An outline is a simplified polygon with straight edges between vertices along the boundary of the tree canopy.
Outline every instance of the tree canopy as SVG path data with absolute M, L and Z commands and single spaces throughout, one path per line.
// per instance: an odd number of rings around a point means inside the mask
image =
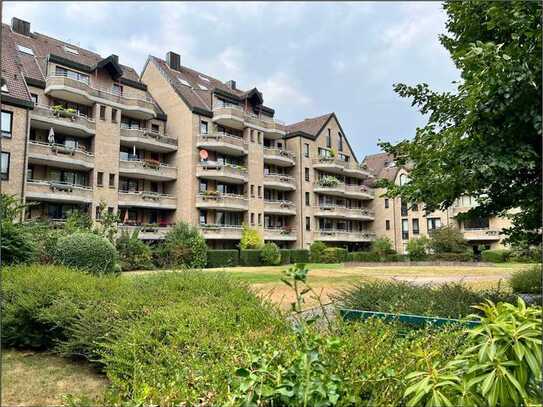
M 448 51 L 461 75 L 454 92 L 438 92 L 431 90 L 427 84 L 412 85 L 394 84 L 394 90 L 402 97 L 409 98 L 428 119 L 426 126 L 417 129 L 414 139 L 402 141 L 395 145 L 385 142 L 380 143 L 382 148 L 393 155 L 397 165 L 410 165 L 410 182 L 400 187 L 381 179 L 379 185 L 388 188 L 387 196 L 399 196 L 411 202 L 425 202 L 427 210 L 446 209 L 460 196 L 467 195 L 477 198 L 479 205 L 466 213 L 463 217 L 503 216 L 512 211 L 513 226 L 507 231 L 510 241 L 539 243 L 541 238 L 541 161 L 542 135 L 541 131 L 542 89 L 541 3 L 524 1 L 502 2 L 470 1 L 449 1 L 443 6 L 448 16 L 446 26 L 448 32 L 440 36 L 440 42 Z

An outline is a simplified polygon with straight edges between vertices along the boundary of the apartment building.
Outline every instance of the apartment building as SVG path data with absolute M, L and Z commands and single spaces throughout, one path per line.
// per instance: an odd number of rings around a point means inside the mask
M 117 55 L 103 57 L 95 53 L 30 30 L 30 23 L 14 18 L 11 26 L 2 24 L 2 191 L 20 196 L 25 201 L 32 204 L 26 212 L 26 218 L 44 218 L 53 221 L 63 221 L 74 211 L 83 211 L 96 220 L 100 219 L 100 202 L 106 202 L 108 211 L 118 211 L 123 221 L 121 228 L 130 228 L 145 224 L 167 225 L 173 223 L 176 204 L 173 192 L 177 178 L 176 163 L 177 141 L 164 134 L 166 116 L 153 100 L 133 68 L 120 64 Z
M 481 246 L 491 249 L 503 247 L 503 238 L 502 229 L 512 225 L 508 219 L 496 216 L 466 221 L 461 221 L 456 217 L 460 213 L 467 212 L 470 208 L 477 205 L 476 201 L 467 195 L 458 199 L 453 206 L 443 211 L 426 212 L 422 203 L 413 204 L 403 201 L 399 198 L 387 198 L 383 196 L 385 189 L 375 188 L 375 198 L 372 203 L 376 221 L 373 224 L 373 230 L 377 236 L 385 236 L 390 238 L 394 245 L 395 250 L 402 254 L 406 252 L 407 242 L 411 239 L 429 235 L 431 231 L 442 226 L 451 225 L 459 229 L 472 248 L 478 253 Z M 363 162 L 375 175 L 376 179 L 383 178 L 400 185 L 409 181 L 409 170 L 402 166 L 396 166 L 391 155 L 384 153 L 366 156 Z

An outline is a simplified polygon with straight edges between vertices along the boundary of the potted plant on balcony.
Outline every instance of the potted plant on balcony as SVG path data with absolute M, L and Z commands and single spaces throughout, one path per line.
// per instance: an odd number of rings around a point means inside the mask
M 203 191 L 202 194 L 204 200 L 209 199 L 215 199 L 217 198 L 222 194 L 218 191 L 211 191 L 205 190 L 207 191 Z
M 145 167 L 157 170 L 160 168 L 160 161 L 153 159 L 145 159 L 143 163 L 144 167 Z
M 332 147 L 329 151 L 330 155 L 329 153 L 329 158 L 334 159 L 336 158 L 337 154 L 336 150 L 333 148 Z
M 318 185 L 324 187 L 330 187 L 328 188 L 336 187 L 339 183 L 338 179 L 334 177 L 330 176 L 324 176 L 318 181 Z
M 292 230 L 292 227 L 288 225 L 284 225 L 286 226 L 283 226 L 280 233 L 284 235 L 288 235 L 291 234 Z

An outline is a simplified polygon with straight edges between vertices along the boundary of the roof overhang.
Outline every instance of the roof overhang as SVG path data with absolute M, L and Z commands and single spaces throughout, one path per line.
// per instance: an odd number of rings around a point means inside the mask
M 118 62 L 118 57 L 114 55 L 111 55 L 103 59 L 97 63 L 94 69 L 104 69 L 109 73 L 113 80 L 117 80 L 122 76 L 123 72 L 121 67 Z

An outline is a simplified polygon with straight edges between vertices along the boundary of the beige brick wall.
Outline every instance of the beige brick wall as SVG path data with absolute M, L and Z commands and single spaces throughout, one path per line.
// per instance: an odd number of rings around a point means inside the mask
M 11 138 L 1 137 L 1 151 L 10 153 L 9 174 L 9 180 L 0 182 L 2 193 L 18 196 L 22 200 L 25 175 L 25 165 L 26 167 L 25 157 L 26 141 L 28 136 L 29 118 L 29 114 L 27 109 L 22 108 L 5 104 L 2 104 L 1 110 L 5 111 L 12 112 L 12 131 Z

